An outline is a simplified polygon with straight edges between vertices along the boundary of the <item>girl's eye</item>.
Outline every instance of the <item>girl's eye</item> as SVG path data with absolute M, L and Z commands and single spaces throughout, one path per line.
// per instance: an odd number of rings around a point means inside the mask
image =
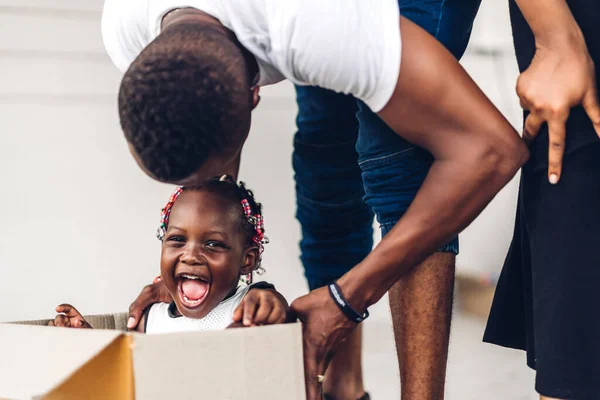
M 185 238 L 182 236 L 170 236 L 172 237 L 168 237 L 167 240 L 168 242 L 172 242 L 181 243 L 185 242 Z
M 212 248 L 223 248 L 227 247 L 222 243 L 217 241 L 208 241 L 206 244 L 207 247 Z

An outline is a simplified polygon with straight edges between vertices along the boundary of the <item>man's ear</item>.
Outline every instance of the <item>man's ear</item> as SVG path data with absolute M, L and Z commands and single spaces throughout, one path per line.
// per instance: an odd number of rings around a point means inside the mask
M 247 248 L 244 254 L 243 263 L 240 270 L 240 275 L 246 275 L 254 271 L 258 267 L 259 257 L 259 247 L 254 245 Z
M 255 86 L 251 88 L 252 108 L 252 110 L 259 104 L 260 100 L 260 96 L 259 94 L 260 88 L 259 86 Z

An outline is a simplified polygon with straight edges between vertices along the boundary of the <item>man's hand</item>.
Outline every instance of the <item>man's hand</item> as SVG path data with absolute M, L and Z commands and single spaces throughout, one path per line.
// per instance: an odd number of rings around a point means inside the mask
M 289 307 L 286 300 L 277 291 L 268 289 L 250 289 L 234 312 L 233 317 L 234 324 L 230 327 L 239 327 L 234 323 L 242 323 L 245 327 L 252 326 L 277 324 L 286 322 Z
M 291 308 L 303 324 L 304 359 L 307 400 L 320 400 L 322 395 L 322 386 L 318 380 L 318 375 L 324 375 L 328 365 L 340 345 L 356 327 L 356 323 L 350 321 L 341 311 L 331 298 L 327 287 L 315 290 L 304 296 L 299 298 L 292 303 Z
M 56 307 L 56 312 L 59 313 L 54 320 L 49 322 L 48 326 L 62 327 L 75 328 L 83 328 L 92 329 L 91 325 L 85 320 L 78 310 L 71 305 L 67 304 L 62 304 Z
M 145 309 L 155 303 L 169 303 L 173 300 L 170 294 L 160 278 L 158 277 L 154 279 L 152 284 L 144 287 L 139 295 L 129 308 L 129 316 L 127 324 L 127 329 L 131 330 L 135 329 L 138 324 Z

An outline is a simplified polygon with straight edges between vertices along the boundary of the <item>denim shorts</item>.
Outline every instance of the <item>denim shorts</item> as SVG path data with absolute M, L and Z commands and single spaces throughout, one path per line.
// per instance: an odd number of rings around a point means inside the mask
M 296 86 L 298 108 L 297 127 L 294 143 L 293 163 L 295 174 L 297 201 L 297 217 L 302 229 L 301 256 L 310 289 L 323 286 L 340 277 L 366 257 L 373 248 L 373 214 L 377 217 L 383 236 L 388 233 L 407 210 L 424 180 L 433 161 L 432 156 L 425 150 L 415 146 L 400 137 L 363 103 L 349 96 L 332 92 L 321 88 Z M 461 57 L 468 43 L 474 19 L 481 0 L 399 0 L 401 14 L 421 26 L 448 48 L 457 58 Z M 439 250 L 458 254 L 458 238 Z

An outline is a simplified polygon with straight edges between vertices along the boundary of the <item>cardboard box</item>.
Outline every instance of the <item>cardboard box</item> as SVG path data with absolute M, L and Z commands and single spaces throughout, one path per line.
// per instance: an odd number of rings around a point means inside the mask
M 305 400 L 305 396 L 301 324 L 291 324 L 210 332 L 198 332 L 155 335 L 146 335 L 113 330 L 95 330 L 58 328 L 9 324 L 0 324 L 0 399 L 75 399 L 148 400 L 161 399 L 246 400 Z

